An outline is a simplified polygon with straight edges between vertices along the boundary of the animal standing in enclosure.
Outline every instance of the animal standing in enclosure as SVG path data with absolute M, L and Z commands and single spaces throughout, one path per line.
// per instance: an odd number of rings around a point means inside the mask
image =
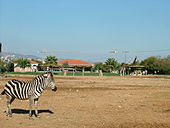
M 7 107 L 6 114 L 11 117 L 12 115 L 11 107 L 10 107 L 12 102 L 16 99 L 23 100 L 29 100 L 29 117 L 33 116 L 32 115 L 32 106 L 34 101 L 35 109 L 35 116 L 38 117 L 38 115 L 39 117 L 37 108 L 38 104 L 38 100 L 44 89 L 49 88 L 51 88 L 53 92 L 57 90 L 53 76 L 54 75 L 50 72 L 48 72 L 38 76 L 31 81 L 29 82 L 25 82 L 13 79 L 13 80 L 8 81 L 2 93 L 0 94 L 4 95 L 5 93 L 7 100 Z

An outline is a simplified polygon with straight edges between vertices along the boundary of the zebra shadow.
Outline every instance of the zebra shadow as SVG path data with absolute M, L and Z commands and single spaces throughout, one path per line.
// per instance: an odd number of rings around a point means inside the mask
M 29 110 L 21 109 L 11 109 L 13 114 L 29 114 Z M 46 113 L 53 114 L 55 113 L 50 110 L 46 109 L 47 110 L 38 110 L 39 115 L 41 113 Z M 32 110 L 32 114 L 35 115 L 35 110 Z
M 162 112 L 169 113 L 170 113 L 170 109 L 166 110 L 165 110 Z

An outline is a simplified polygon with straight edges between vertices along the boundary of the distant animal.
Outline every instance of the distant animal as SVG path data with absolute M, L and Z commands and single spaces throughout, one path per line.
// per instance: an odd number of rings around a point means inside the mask
M 6 103 L 7 106 L 6 115 L 10 117 L 12 116 L 11 106 L 10 108 L 12 102 L 16 99 L 23 100 L 29 100 L 29 117 L 32 117 L 32 109 L 33 103 L 34 101 L 35 109 L 35 116 L 38 117 L 39 117 L 38 112 L 38 100 L 44 89 L 49 88 L 51 88 L 53 92 L 57 90 L 57 86 L 55 84 L 54 77 L 53 79 L 53 74 L 51 72 L 47 72 L 38 76 L 31 81 L 29 82 L 25 82 L 13 79 L 7 82 L 5 86 L 3 91 L 2 91 L 1 95 L 6 95 L 7 102 Z

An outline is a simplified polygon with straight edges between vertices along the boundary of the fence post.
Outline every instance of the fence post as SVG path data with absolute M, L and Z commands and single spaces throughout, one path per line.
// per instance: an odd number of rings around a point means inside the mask
M 99 76 L 103 76 L 103 74 L 102 70 L 99 70 Z
M 64 70 L 64 76 L 67 76 L 67 70 Z

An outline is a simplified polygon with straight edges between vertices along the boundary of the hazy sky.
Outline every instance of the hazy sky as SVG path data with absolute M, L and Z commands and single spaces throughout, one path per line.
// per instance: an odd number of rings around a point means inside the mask
M 66 52 L 56 53 L 58 52 L 49 53 L 50 55 L 54 55 L 58 58 L 80 59 L 90 61 L 103 61 L 110 57 L 116 57 L 120 62 L 125 60 L 124 54 L 112 54 L 108 52 L 113 50 L 120 51 L 142 51 L 159 50 L 170 49 L 170 0 L 0 0 L 0 42 L 2 42 L 4 46 L 4 51 L 24 54 L 41 55 L 33 51 L 42 50 L 63 50 Z M 164 56 L 170 55 L 170 50 L 162 52 L 130 53 L 126 55 L 128 61 L 132 61 L 136 55 L 140 60 L 152 55 L 155 56 L 159 55 Z

